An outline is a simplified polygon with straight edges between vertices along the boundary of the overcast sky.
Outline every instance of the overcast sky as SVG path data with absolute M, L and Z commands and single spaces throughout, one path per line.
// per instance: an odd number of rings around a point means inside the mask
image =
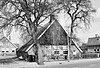
M 93 5 L 93 6 L 97 11 L 94 17 L 94 21 L 91 22 L 91 26 L 89 30 L 85 32 L 80 32 L 78 36 L 84 41 L 86 42 L 89 37 L 94 37 L 96 33 L 97 34 L 100 35 L 100 0 L 91 0 L 91 1 Z
M 91 21 L 91 24 L 90 29 L 86 30 L 82 30 L 78 32 L 77 36 L 84 42 L 87 42 L 88 38 L 96 36 L 94 35 L 96 34 L 100 35 L 100 0 L 91 0 L 93 6 L 96 10 L 97 12 L 94 14 L 93 21 Z M 64 26 L 66 25 L 62 22 L 66 22 L 63 20 L 63 16 L 64 15 L 60 14 L 60 18 L 59 19 L 62 25 Z M 67 22 L 69 22 L 68 20 Z

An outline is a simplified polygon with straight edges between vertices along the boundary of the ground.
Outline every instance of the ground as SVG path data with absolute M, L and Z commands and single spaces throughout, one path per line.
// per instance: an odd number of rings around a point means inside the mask
M 29 62 L 21 61 L 17 60 L 10 63 L 5 64 L 1 63 L 3 64 L 0 64 L 0 68 L 67 68 L 65 67 L 70 68 L 100 68 L 100 63 L 99 65 L 100 61 L 100 58 L 97 58 L 93 59 L 84 59 L 74 60 L 70 60 L 70 62 L 66 61 L 57 61 L 49 62 L 45 62 L 44 65 L 37 65 L 37 63 L 33 62 Z

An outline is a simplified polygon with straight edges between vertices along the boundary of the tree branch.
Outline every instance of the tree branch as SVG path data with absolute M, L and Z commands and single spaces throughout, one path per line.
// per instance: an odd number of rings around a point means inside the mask
M 60 8 L 59 8 L 55 10 L 48 15 L 41 21 L 40 20 L 39 24 L 46 20 L 48 17 L 58 10 L 60 10 Z

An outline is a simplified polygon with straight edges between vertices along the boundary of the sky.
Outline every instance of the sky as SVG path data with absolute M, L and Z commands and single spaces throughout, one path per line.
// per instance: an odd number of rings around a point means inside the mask
M 88 40 L 88 38 L 93 37 L 95 36 L 95 34 L 97 34 L 100 35 L 100 30 L 99 29 L 100 29 L 100 0 L 91 0 L 92 4 L 93 7 L 96 9 L 96 13 L 93 14 L 93 19 L 91 20 L 90 28 L 86 30 L 80 30 L 78 31 L 77 36 L 78 38 L 80 38 L 82 42 L 84 42 L 87 43 Z M 63 18 L 64 16 L 63 14 L 60 14 L 60 17 L 59 20 L 62 25 L 62 26 L 66 28 L 66 26 L 67 24 L 66 24 L 66 21 Z M 71 21 L 67 21 L 67 23 Z M 65 24 L 66 24 L 66 25 Z
M 81 30 L 79 31 L 77 35 L 82 41 L 83 42 L 85 42 L 86 43 L 88 39 L 88 38 L 96 36 L 94 35 L 96 34 L 100 35 L 100 29 L 99 31 L 100 27 L 100 0 L 91 0 L 91 1 L 93 5 L 93 6 L 97 11 L 94 15 L 93 21 L 91 21 L 91 25 L 90 29 L 86 30 L 87 31 Z M 19 36 L 19 32 L 15 32 L 15 34 L 13 31 L 12 36 L 12 42 L 15 43 L 20 43 Z M 62 18 L 65 16 L 62 14 L 60 14 L 60 18 L 59 19 L 62 25 L 65 26 L 64 23 L 61 22 L 65 22 Z
M 100 35 L 100 0 L 91 0 L 93 6 L 96 10 L 96 13 L 94 14 L 93 21 L 91 21 L 91 25 L 90 29 L 89 29 L 86 31 L 80 31 L 78 34 L 78 35 L 82 40 L 83 42 L 87 42 L 88 38 L 96 36 L 94 35 L 96 34 Z

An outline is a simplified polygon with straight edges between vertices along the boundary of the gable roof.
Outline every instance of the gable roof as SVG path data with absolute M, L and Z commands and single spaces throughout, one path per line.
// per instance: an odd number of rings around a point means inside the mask
M 30 50 L 30 48 L 35 44 L 33 42 L 35 41 L 31 38 L 30 40 L 19 49 L 17 50 L 20 51 L 25 51 L 26 52 Z M 49 25 L 49 24 L 48 22 L 45 26 L 44 24 L 44 27 L 39 28 L 38 33 L 37 31 L 38 40 L 41 36 L 45 31 L 48 27 Z
M 81 48 L 78 46 L 80 46 L 76 41 L 75 39 L 72 39 L 73 43 L 74 43 L 76 48 L 82 53 L 83 52 Z M 62 27 L 64 26 L 61 26 L 64 30 L 68 36 L 69 37 L 70 37 L 69 33 Z M 59 24 L 60 24 L 60 23 L 59 22 Z
M 56 22 L 51 23 L 53 24 L 51 25 L 50 26 L 41 36 L 40 38 L 39 36 L 39 43 L 43 45 L 67 45 L 68 44 L 67 41 L 67 36 L 68 36 L 61 26 L 60 24 L 55 21 Z
M 48 31 L 51 26 L 52 28 L 52 25 L 56 22 L 54 21 L 48 25 L 38 36 L 38 40 L 39 39 Z M 33 45 L 32 44 L 28 45 L 27 46 L 27 42 L 24 46 L 21 47 L 24 47 L 18 50 L 25 51 L 26 52 L 30 50 L 30 49 Z M 79 44 L 75 43 L 75 42 L 72 38 L 72 43 L 76 45 L 75 46 L 81 53 L 82 51 L 78 45 Z M 63 28 L 59 22 L 58 21 L 58 26 L 59 24 L 61 28 L 62 28 L 66 35 L 68 35 L 68 37 L 70 37 L 67 31 Z M 32 40 L 32 39 L 31 38 L 31 40 Z M 29 42 L 30 42 L 30 41 L 29 40 Z M 65 42 L 66 42 L 66 41 L 65 40 Z
M 18 47 L 16 46 L 9 41 L 4 35 L 0 40 L 0 42 L 2 42 L 4 44 L 9 44 L 11 47 L 11 45 L 16 48 Z
M 94 45 L 100 45 L 100 37 L 91 37 L 93 38 L 88 38 L 87 46 Z
M 18 51 L 26 51 L 31 45 L 34 46 L 32 45 L 34 41 L 32 40 L 34 39 L 30 39 L 30 41 L 29 41 L 20 48 L 19 47 Z

